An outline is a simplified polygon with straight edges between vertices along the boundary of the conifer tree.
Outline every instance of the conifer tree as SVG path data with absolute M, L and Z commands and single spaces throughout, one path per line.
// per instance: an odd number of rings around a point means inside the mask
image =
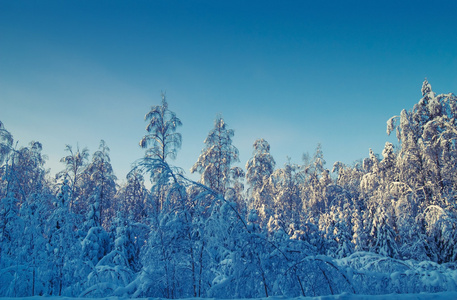
M 238 150 L 232 143 L 232 139 L 234 135 L 234 130 L 226 128 L 228 127 L 224 120 L 221 116 L 217 116 L 214 123 L 214 127 L 209 133 L 204 142 L 205 143 L 205 147 L 198 159 L 191 169 L 192 173 L 197 172 L 201 174 L 200 182 L 221 195 L 224 195 L 226 191 L 230 186 L 233 171 L 232 166 L 234 163 L 239 162 L 239 155 Z
M 257 139 L 253 145 L 253 156 L 246 164 L 246 180 L 249 185 L 248 194 L 250 198 L 249 201 L 251 202 L 250 207 L 258 210 L 265 211 L 269 207 L 273 207 L 272 191 L 269 188 L 270 177 L 275 169 L 275 162 L 270 153 L 270 146 L 268 142 L 263 139 Z

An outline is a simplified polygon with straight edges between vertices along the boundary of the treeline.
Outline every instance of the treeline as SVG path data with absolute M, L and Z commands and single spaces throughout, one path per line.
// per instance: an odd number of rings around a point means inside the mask
M 46 173 L 45 158 L 40 142 L 31 142 L 29 146 L 15 149 L 12 135 L 0 122 L 0 296 L 60 295 L 89 297 L 113 295 L 119 296 L 180 298 L 189 297 L 251 298 L 276 295 L 307 296 L 341 293 L 381 293 L 435 291 L 457 289 L 454 271 L 457 258 L 457 193 L 457 97 L 452 94 L 435 94 L 426 80 L 422 87 L 422 97 L 412 109 L 390 119 L 387 123 L 387 134 L 395 132 L 400 145 L 397 149 L 387 142 L 381 156 L 369 151 L 369 157 L 351 166 L 336 161 L 331 170 L 326 168 L 320 145 L 312 157 L 304 156 L 302 164 L 287 163 L 277 168 L 267 140 L 261 139 L 254 141 L 252 156 L 244 169 L 234 166 L 239 161 L 237 148 L 232 144 L 233 132 L 219 115 L 205 141 L 205 147 L 191 170 L 201 175 L 198 183 L 185 177 L 181 169 L 169 165 L 181 146 L 180 119 L 169 108 L 165 97 L 145 115 L 147 133 L 139 143 L 145 150 L 145 156 L 138 160 L 122 185 L 118 185 L 110 161 L 108 146 L 102 140 L 98 150 L 91 155 L 88 150 L 66 146 L 67 155 L 61 159 L 64 167 L 53 179 Z M 419 266 L 430 266 L 438 280 L 423 280 L 429 270 L 416 271 L 414 261 L 426 261 Z M 145 188 L 145 177 L 151 180 L 152 188 Z

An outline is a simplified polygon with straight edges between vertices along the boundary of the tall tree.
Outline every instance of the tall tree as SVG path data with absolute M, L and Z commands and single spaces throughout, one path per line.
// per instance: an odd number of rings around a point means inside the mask
M 168 105 L 165 94 L 162 94 L 162 106 L 152 106 L 150 111 L 145 116 L 145 121 L 149 121 L 146 130 L 149 133 L 143 137 L 140 142 L 140 146 L 145 149 L 147 149 L 146 155 L 158 159 L 164 163 L 168 157 L 175 159 L 177 154 L 177 150 L 182 146 L 182 137 L 180 133 L 176 132 L 177 128 L 182 125 L 181 120 L 176 115 L 176 114 L 168 109 Z
M 59 179 L 68 180 L 70 189 L 69 192 L 69 206 L 70 210 L 74 210 L 76 206 L 83 205 L 83 201 L 80 203 L 78 203 L 80 190 L 80 184 L 88 161 L 89 155 L 89 151 L 86 147 L 80 150 L 78 145 L 75 152 L 71 146 L 67 144 L 65 147 L 65 151 L 69 154 L 59 160 L 65 165 L 65 169 L 57 174 L 56 173 L 56 178 Z
M 300 189 L 299 187 L 301 174 L 298 171 L 298 166 L 288 161 L 283 168 L 278 169 L 273 172 L 269 181 L 270 187 L 273 193 L 273 208 L 280 225 L 282 225 L 285 232 L 288 232 L 290 228 L 298 224 L 300 220 L 300 215 L 302 204 L 302 200 L 300 196 Z
M 317 218 L 321 212 L 329 212 L 329 200 L 326 196 L 326 187 L 332 182 L 328 170 L 324 168 L 326 162 L 325 162 L 321 144 L 319 143 L 316 148 L 312 161 L 308 163 L 306 155 L 304 158 L 304 163 L 301 174 L 302 179 L 300 191 L 303 196 L 302 206 L 304 204 L 304 210 L 307 210 L 309 214 Z
M 85 178 L 88 182 L 85 182 L 86 196 L 92 196 L 99 204 L 99 211 L 101 224 L 107 229 L 109 226 L 109 220 L 115 216 L 112 202 L 116 193 L 116 181 L 117 179 L 114 173 L 110 160 L 109 152 L 110 150 L 104 140 L 100 140 L 99 150 L 94 153 L 92 158 L 92 162 L 88 164 L 85 170 Z
M 251 207 L 260 210 L 264 210 L 263 207 L 267 206 L 273 207 L 271 191 L 267 188 L 270 187 L 269 181 L 275 167 L 275 161 L 270 153 L 270 145 L 265 139 L 257 139 L 253 145 L 253 156 L 246 164 L 246 178 L 247 182 L 250 186 L 248 190 L 248 194 L 250 198 Z
M 136 168 L 145 172 L 149 173 L 154 184 L 152 188 L 155 192 L 154 196 L 156 200 L 154 204 L 156 214 L 160 211 L 165 200 L 165 192 L 166 186 L 169 182 L 170 178 L 177 184 L 177 179 L 175 175 L 176 169 L 172 168 L 168 165 L 167 158 L 175 159 L 178 151 L 182 144 L 182 137 L 180 133 L 176 132 L 177 128 L 182 125 L 181 120 L 177 117 L 175 113 L 169 110 L 165 94 L 162 93 L 162 105 L 158 106 L 152 106 L 150 111 L 145 116 L 145 121 L 149 121 L 146 130 L 148 132 L 141 140 L 139 144 L 143 148 L 147 149 L 144 158 L 140 160 Z
M 398 155 L 397 164 L 399 171 L 399 179 L 410 186 L 415 190 L 420 191 L 420 196 L 423 200 L 421 205 L 437 204 L 442 205 L 441 200 L 433 196 L 445 193 L 448 186 L 452 186 L 455 181 L 453 169 L 457 166 L 457 162 L 454 158 L 456 149 L 455 142 L 457 135 L 457 111 L 457 97 L 451 93 L 438 95 L 433 92 L 430 83 L 425 79 L 421 89 L 422 97 L 416 105 L 409 111 L 403 110 L 399 116 L 395 116 L 387 121 L 387 133 L 389 134 L 396 129 L 397 137 L 401 145 Z
M 233 173 L 232 164 L 239 161 L 239 153 L 237 148 L 232 143 L 232 139 L 234 135 L 234 130 L 226 128 L 228 127 L 223 118 L 219 115 L 215 118 L 214 127 L 209 133 L 204 142 L 206 145 L 198 159 L 191 169 L 191 173 L 197 172 L 201 174 L 200 182 L 218 193 L 224 195 L 227 189 L 230 185 L 233 177 Z

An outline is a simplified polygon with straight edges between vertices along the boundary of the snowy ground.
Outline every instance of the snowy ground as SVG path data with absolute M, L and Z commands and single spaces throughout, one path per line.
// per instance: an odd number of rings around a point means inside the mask
M 310 297 L 287 298 L 283 297 L 258 298 L 255 300 L 286 300 L 290 299 L 301 300 L 309 300 L 314 299 L 331 300 L 335 299 L 346 300 L 350 300 L 354 299 L 359 300 L 377 300 L 386 299 L 393 300 L 397 299 L 402 300 L 419 300 L 438 299 L 453 300 L 457 299 L 457 292 L 442 292 L 440 293 L 430 293 L 408 294 L 398 294 L 376 295 L 357 295 L 344 293 L 339 295 L 330 296 Z M 33 296 L 35 297 L 16 298 L 4 297 L 0 297 L 0 300 L 15 300 L 19 299 L 34 300 L 106 300 L 114 300 L 127 299 L 125 298 L 117 297 L 95 298 L 82 298 L 60 297 L 43 297 Z M 184 300 L 191 300 L 195 299 L 204 300 L 205 298 L 188 298 Z M 149 300 L 164 300 L 161 298 L 146 298 Z M 214 300 L 214 298 L 207 298 L 209 300 Z

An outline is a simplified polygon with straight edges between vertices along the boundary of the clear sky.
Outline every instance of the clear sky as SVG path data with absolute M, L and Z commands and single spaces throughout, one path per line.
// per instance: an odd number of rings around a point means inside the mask
M 0 119 L 22 147 L 34 139 L 41 142 L 53 173 L 61 170 L 65 144 L 89 148 L 91 153 L 97 150 L 100 139 L 104 139 L 111 150 L 111 158 L 117 177 L 123 179 L 134 161 L 144 155 L 137 143 L 146 132 L 144 118 L 151 105 L 160 105 L 162 91 L 166 91 L 169 106 L 182 121 L 183 146 L 173 164 L 182 167 L 187 173 L 200 154 L 205 139 L 217 114 L 221 113 L 229 127 L 235 130 L 234 144 L 240 151 L 241 167 L 251 157 L 253 141 L 264 137 L 271 145 L 271 151 L 278 165 L 282 167 L 288 155 L 293 162 L 300 163 L 303 152 L 312 154 L 320 141 L 329 169 L 336 160 L 349 164 L 368 155 L 369 148 L 380 154 L 386 141 L 393 139 L 386 136 L 386 121 L 404 108 L 409 109 L 419 100 L 422 81 L 427 77 L 436 93 L 457 92 L 457 1 L 140 1 L 44 1 L 0 0 Z

